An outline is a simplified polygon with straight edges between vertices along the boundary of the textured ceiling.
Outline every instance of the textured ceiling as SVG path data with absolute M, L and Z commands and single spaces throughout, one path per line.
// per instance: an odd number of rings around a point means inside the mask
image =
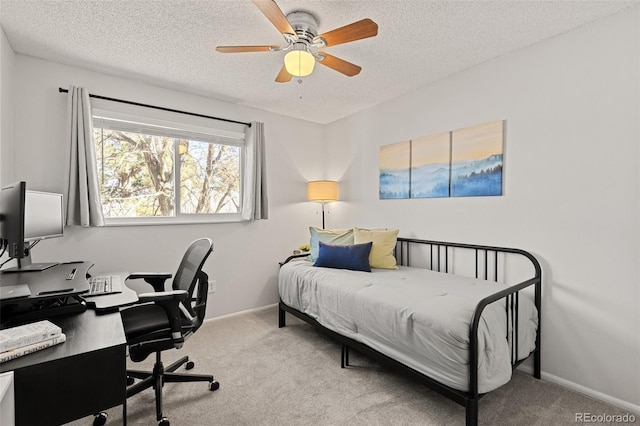
M 379 26 L 378 36 L 328 48 L 328 53 L 361 66 L 363 71 L 355 77 L 347 77 L 323 66 L 317 66 L 312 75 L 283 84 L 273 81 L 282 65 L 283 52 L 221 54 L 214 50 L 216 45 L 284 45 L 283 37 L 250 0 L 57 0 L 0 0 L 0 22 L 14 51 L 18 53 L 151 83 L 159 86 L 185 91 L 324 124 L 354 113 L 500 55 L 519 49 L 638 4 L 638 1 L 494 1 L 279 0 L 278 4 L 285 14 L 294 10 L 307 10 L 318 17 L 320 34 L 364 18 L 372 18 Z

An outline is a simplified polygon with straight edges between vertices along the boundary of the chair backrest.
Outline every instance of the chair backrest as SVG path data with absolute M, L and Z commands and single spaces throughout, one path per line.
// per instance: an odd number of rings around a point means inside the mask
M 207 238 L 202 238 L 193 242 L 186 251 L 175 275 L 172 286 L 174 290 L 183 290 L 189 293 L 189 301 L 183 305 L 189 312 L 191 316 L 196 317 L 198 323 L 195 328 L 197 328 L 204 319 L 206 307 L 206 300 L 208 292 L 208 276 L 202 269 L 205 262 L 213 250 L 213 243 L 211 239 Z M 194 291 L 198 286 L 198 291 L 194 298 Z

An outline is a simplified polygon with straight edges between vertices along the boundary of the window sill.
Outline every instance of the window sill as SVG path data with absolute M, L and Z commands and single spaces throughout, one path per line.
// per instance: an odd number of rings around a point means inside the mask
M 222 215 L 213 217 L 209 216 L 203 217 L 167 218 L 105 218 L 105 227 L 136 226 L 166 226 L 175 225 L 198 224 L 232 223 L 246 222 L 239 215 L 231 214 L 229 215 Z

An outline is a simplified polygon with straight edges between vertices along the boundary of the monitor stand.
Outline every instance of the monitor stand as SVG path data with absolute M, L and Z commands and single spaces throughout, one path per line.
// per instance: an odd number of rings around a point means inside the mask
M 43 271 L 50 268 L 58 265 L 59 263 L 54 262 L 36 263 L 32 263 L 31 258 L 30 251 L 25 257 L 16 259 L 17 263 L 17 266 L 5 269 L 1 271 L 2 273 L 21 272 L 38 272 Z

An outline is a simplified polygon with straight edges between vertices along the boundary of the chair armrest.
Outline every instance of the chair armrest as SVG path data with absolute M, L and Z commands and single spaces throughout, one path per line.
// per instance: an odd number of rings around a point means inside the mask
M 188 299 L 188 292 L 184 290 L 174 290 L 170 291 L 166 291 L 149 293 L 143 293 L 138 295 L 138 298 L 141 303 L 152 302 L 157 302 L 174 301 L 179 302 Z
M 177 349 L 181 348 L 184 342 L 184 337 L 182 333 L 182 324 L 179 304 L 180 302 L 189 298 L 189 292 L 182 290 L 173 290 L 171 291 L 167 291 L 151 293 L 143 293 L 138 296 L 140 303 L 152 302 L 162 308 L 166 314 L 171 328 L 173 344 Z
M 142 279 L 146 282 L 153 286 L 155 292 L 161 292 L 165 290 L 165 281 L 173 276 L 170 273 L 144 272 L 137 272 L 129 275 L 126 279 Z

